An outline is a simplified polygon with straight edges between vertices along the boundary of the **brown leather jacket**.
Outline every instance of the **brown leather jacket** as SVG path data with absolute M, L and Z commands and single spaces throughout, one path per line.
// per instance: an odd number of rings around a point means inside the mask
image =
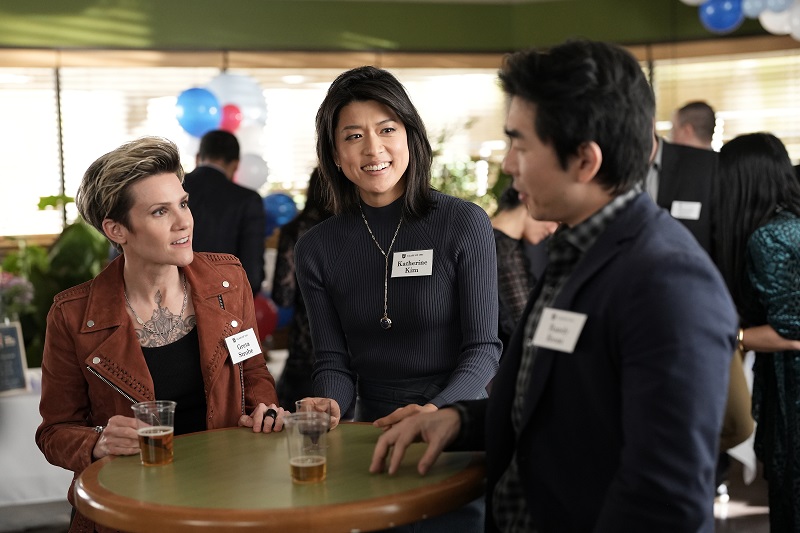
M 92 451 L 99 437 L 93 428 L 106 425 L 110 417 L 115 415 L 132 416 L 131 405 L 135 402 L 155 399 L 153 382 L 124 304 L 123 283 L 124 255 L 115 260 L 94 279 L 58 294 L 48 315 L 42 370 L 42 393 L 40 412 L 43 420 L 36 433 L 37 444 L 49 462 L 79 474 L 92 463 Z M 206 396 L 208 429 L 235 427 L 242 414 L 251 412 L 258 403 L 277 403 L 274 380 L 267 368 L 263 354 L 255 356 L 237 365 L 232 364 L 224 339 L 229 336 L 256 326 L 252 292 L 244 270 L 236 257 L 225 254 L 195 253 L 193 262 L 183 269 L 190 288 L 197 323 L 202 371 Z M 78 513 L 69 532 L 92 531 L 94 524 Z M 67 498 L 74 506 L 72 485 Z M 96 531 L 108 531 L 98 526 Z

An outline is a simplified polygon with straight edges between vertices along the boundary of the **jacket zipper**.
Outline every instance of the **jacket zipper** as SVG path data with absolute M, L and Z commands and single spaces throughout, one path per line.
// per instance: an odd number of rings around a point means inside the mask
M 241 410 L 242 416 L 246 414 L 244 378 L 243 373 L 243 363 L 239 362 L 236 366 L 238 366 L 240 380 L 241 396 Z M 218 300 L 220 308 L 224 310 L 225 308 L 224 301 L 222 295 L 218 295 Z
M 87 366 L 87 369 L 96 376 L 114 389 L 120 394 L 122 395 L 132 403 L 137 403 L 137 401 L 130 396 L 124 392 L 118 387 L 109 381 L 97 372 L 91 367 Z

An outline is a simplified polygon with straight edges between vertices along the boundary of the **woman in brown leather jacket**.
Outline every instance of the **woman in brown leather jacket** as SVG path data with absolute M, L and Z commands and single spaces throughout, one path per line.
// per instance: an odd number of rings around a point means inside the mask
M 252 293 L 242 264 L 233 255 L 196 253 L 192 251 L 193 220 L 187 194 L 182 187 L 183 173 L 176 145 L 165 139 L 149 137 L 130 142 L 99 158 L 86 171 L 75 200 L 82 215 L 123 253 L 94 279 L 58 294 L 48 316 L 42 372 L 41 422 L 35 440 L 49 462 L 78 474 L 93 461 L 108 455 L 130 455 L 140 452 L 131 404 L 154 399 L 176 401 L 175 435 L 224 427 L 246 426 L 265 433 L 282 430 L 282 409 L 278 408 L 274 382 L 261 353 L 257 334 L 252 336 L 257 355 L 235 363 L 224 339 L 256 327 Z M 93 523 L 76 513 L 70 531 L 92 531 Z

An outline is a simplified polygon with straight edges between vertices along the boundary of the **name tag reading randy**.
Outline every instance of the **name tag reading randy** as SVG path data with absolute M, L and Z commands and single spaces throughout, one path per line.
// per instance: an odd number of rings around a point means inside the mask
M 393 254 L 392 265 L 392 273 L 390 277 L 432 276 L 433 249 L 414 251 L 396 252 Z
M 572 354 L 588 315 L 568 311 L 545 307 L 542 311 L 541 317 L 532 341 L 534 346 L 546 348 Z
M 671 207 L 670 215 L 677 219 L 692 220 L 699 220 L 702 206 L 701 202 L 687 201 L 673 201 Z
M 226 343 L 233 363 L 237 364 L 251 357 L 262 353 L 262 351 L 252 327 L 248 329 L 225 338 Z

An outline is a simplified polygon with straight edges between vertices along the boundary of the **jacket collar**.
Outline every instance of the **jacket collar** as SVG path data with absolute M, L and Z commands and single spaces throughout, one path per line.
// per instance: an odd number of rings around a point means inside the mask
M 81 328 L 81 333 L 119 326 L 129 319 L 125 305 L 120 305 L 124 300 L 124 285 L 123 281 L 124 259 L 124 253 L 111 262 L 108 266 L 95 277 L 90 286 L 87 306 Z M 192 295 L 196 295 L 203 300 L 220 296 L 234 290 L 234 282 L 226 278 L 212 263 L 213 254 L 209 256 L 195 253 L 193 262 L 182 269 L 191 288 Z

